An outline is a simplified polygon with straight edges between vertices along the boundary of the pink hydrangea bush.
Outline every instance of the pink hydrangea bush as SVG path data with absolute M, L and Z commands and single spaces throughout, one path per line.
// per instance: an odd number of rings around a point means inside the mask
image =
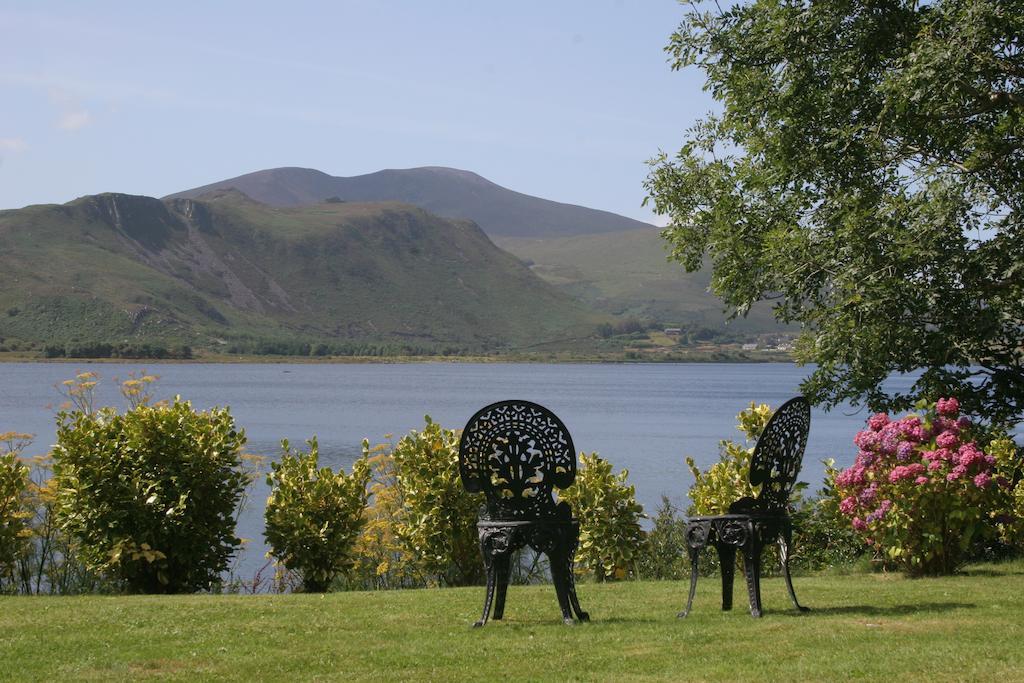
M 856 435 L 853 442 L 859 449 L 854 465 L 835 476 L 835 487 L 841 498 L 839 510 L 886 564 L 899 566 L 914 575 L 951 573 L 962 563 L 972 543 L 994 527 L 986 522 L 999 508 L 1010 483 L 998 473 L 996 458 L 985 453 L 973 439 L 971 420 L 959 415 L 959 404 L 956 398 L 946 398 L 928 406 L 924 415 L 910 414 L 895 421 L 882 412 L 867 419 L 867 428 Z

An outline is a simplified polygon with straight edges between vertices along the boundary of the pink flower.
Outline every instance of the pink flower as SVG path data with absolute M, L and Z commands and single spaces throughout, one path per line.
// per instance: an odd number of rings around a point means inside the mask
M 928 483 L 929 479 L 925 476 L 918 476 L 915 480 L 915 484 L 921 486 L 919 485 L 924 485 Z
M 946 477 L 948 481 L 952 482 L 957 480 L 964 476 L 966 473 L 967 468 L 962 464 L 955 467 L 948 473 Z
M 958 435 L 959 431 L 959 428 L 956 421 L 940 416 L 935 419 L 932 425 L 933 431 L 937 434 L 943 433 L 948 431 Z
M 898 434 L 892 433 L 880 432 L 881 436 L 879 445 L 879 449 L 881 453 L 887 456 L 891 456 L 897 454 L 897 447 L 900 442 L 900 438 Z
M 904 466 L 903 465 L 895 467 L 890 473 L 889 478 L 890 482 L 895 483 L 905 479 L 909 479 L 923 474 L 925 470 L 924 464 L 916 463 Z
M 909 441 L 902 441 L 897 445 L 896 455 L 898 460 L 903 461 L 910 459 L 914 452 L 914 444 Z
M 854 438 L 854 444 L 863 451 L 869 451 L 873 449 L 878 445 L 879 440 L 879 436 L 876 432 L 865 430 L 861 430 Z
M 892 507 L 892 502 L 889 500 L 883 500 L 876 510 L 868 514 L 866 521 L 869 523 L 882 519 Z
M 870 451 L 860 450 L 855 460 L 855 465 L 864 468 L 870 467 L 876 462 L 876 455 Z
M 986 488 L 991 482 L 991 477 L 986 473 L 979 473 L 973 478 L 973 482 L 976 487 L 981 488 Z
M 845 488 L 863 485 L 865 480 L 864 471 L 864 467 L 856 465 L 841 472 L 836 478 L 837 485 Z
M 867 529 L 867 525 L 866 522 L 858 517 L 853 517 L 852 524 L 853 528 L 857 531 L 863 531 Z
M 843 514 L 848 516 L 853 513 L 856 507 L 856 500 L 852 497 L 847 497 L 840 502 L 839 509 Z
M 863 490 L 858 496 L 858 500 L 863 504 L 867 505 L 874 501 L 877 494 L 878 488 L 877 482 L 873 482 Z
M 968 468 L 979 462 L 983 462 L 984 455 L 973 442 L 964 445 L 958 450 L 959 458 L 959 464 L 965 468 Z
M 867 423 L 871 430 L 876 432 L 879 431 L 890 422 L 889 416 L 885 413 L 877 413 L 868 419 Z
M 940 433 L 936 439 L 936 445 L 944 449 L 956 449 L 959 444 L 959 440 L 956 434 L 949 431 L 944 432 Z
M 942 466 L 942 460 L 933 460 L 928 464 L 927 469 L 930 471 L 934 471 L 940 469 Z
M 959 413 L 960 406 L 958 400 L 955 398 L 942 399 L 940 398 L 936 405 L 936 409 L 939 415 L 954 417 Z

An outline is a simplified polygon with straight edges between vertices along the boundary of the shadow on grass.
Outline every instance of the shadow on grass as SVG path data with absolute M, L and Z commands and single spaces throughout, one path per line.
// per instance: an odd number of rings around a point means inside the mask
M 995 569 L 976 568 L 962 570 L 956 574 L 956 576 L 975 577 L 995 577 L 1018 576 L 1024 576 L 1024 569 L 1019 570 Z
M 798 617 L 812 617 L 818 615 L 848 615 L 879 616 L 904 616 L 925 613 L 936 613 L 947 612 L 960 609 L 973 609 L 978 606 L 973 603 L 946 602 L 885 606 L 863 605 L 854 605 L 834 607 L 812 607 L 809 612 L 803 613 L 795 611 L 777 612 L 774 614 Z

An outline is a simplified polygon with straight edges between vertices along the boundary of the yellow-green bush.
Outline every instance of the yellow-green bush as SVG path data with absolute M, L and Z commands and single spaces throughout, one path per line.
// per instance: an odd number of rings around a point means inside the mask
M 240 456 L 245 439 L 226 408 L 197 413 L 188 402 L 177 398 L 170 404 L 146 405 L 141 403 L 122 415 L 113 409 L 63 411 L 58 415 L 57 444 L 53 450 L 57 513 L 63 528 L 80 543 L 81 558 L 89 569 L 113 578 L 131 592 L 178 593 L 208 588 L 218 580 L 241 541 L 234 535 L 236 510 L 247 483 Z
M 987 454 L 995 458 L 995 466 L 1000 484 L 999 490 L 1003 499 L 994 514 L 999 540 L 1013 553 L 1024 553 L 1024 478 L 1021 473 L 1022 461 L 1021 450 L 1013 439 L 1004 434 L 997 434 L 988 444 L 985 449 Z
M 355 543 L 354 552 L 355 558 L 354 567 L 347 577 L 347 586 L 357 589 L 391 589 L 421 587 L 426 585 L 426 580 L 415 558 L 396 537 L 395 524 L 404 507 L 401 491 L 396 482 L 394 461 L 392 456 L 393 444 L 379 444 L 370 448 L 368 440 L 363 440 L 363 456 L 371 466 L 368 506 L 365 510 L 365 523 Z
M 12 587 L 14 574 L 17 562 L 25 553 L 31 532 L 27 520 L 33 515 L 26 505 L 29 482 L 29 468 L 21 462 L 18 456 L 28 435 L 12 433 L 0 434 L 0 442 L 6 444 L 5 452 L 0 455 L 0 592 Z
M 580 544 L 576 554 L 577 565 L 600 581 L 624 578 L 632 573 L 643 543 L 643 532 L 638 521 L 643 517 L 643 509 L 635 499 L 635 487 L 627 484 L 628 470 L 622 469 L 618 475 L 613 474 L 611 464 L 595 453 L 590 454 L 580 453 L 576 480 L 571 486 L 559 492 L 559 497 L 570 504 L 574 515 L 580 522 Z
M 390 453 L 394 471 L 394 483 L 401 506 L 393 520 L 394 539 L 403 549 L 405 557 L 416 564 L 428 584 L 465 585 L 479 583 L 483 576 L 476 522 L 482 495 L 466 493 L 460 480 L 458 455 L 459 433 L 442 427 L 426 416 L 423 431 L 413 430 L 399 440 Z
M 763 431 L 772 414 L 771 408 L 766 404 L 755 405 L 752 401 L 749 406 L 737 416 L 738 428 L 745 436 L 745 443 L 741 444 L 730 440 L 721 440 L 719 446 L 719 460 L 705 472 L 701 472 L 691 457 L 686 458 L 687 465 L 695 480 L 689 491 L 690 505 L 687 513 L 691 515 L 714 515 L 725 514 L 732 503 L 744 496 L 755 497 L 758 491 L 749 484 L 751 459 L 757 439 Z
M 364 512 L 367 500 L 367 487 L 370 477 L 370 465 L 366 457 L 354 461 L 351 475 L 318 466 L 318 444 L 315 437 L 308 441 L 309 452 L 292 451 L 287 440 L 282 441 L 283 456 L 279 462 L 272 463 L 267 482 L 272 488 L 265 510 L 265 539 L 271 547 L 270 554 L 288 569 L 299 572 L 305 592 L 322 592 L 328 589 L 336 576 L 348 570 L 353 563 L 352 549 L 365 523 Z

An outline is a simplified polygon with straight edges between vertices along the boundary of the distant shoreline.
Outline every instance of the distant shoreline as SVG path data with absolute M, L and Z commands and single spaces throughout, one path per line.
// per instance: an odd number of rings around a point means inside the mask
M 767 351 L 737 352 L 726 351 L 696 352 L 666 356 L 648 354 L 635 358 L 604 356 L 578 356 L 554 354 L 514 354 L 471 356 L 395 356 L 388 357 L 370 356 L 287 356 L 218 354 L 201 353 L 190 359 L 132 358 L 47 358 L 16 352 L 0 352 L 0 363 L 74 364 L 79 363 L 115 364 L 322 364 L 383 364 L 449 363 L 551 364 L 555 363 L 574 364 L 598 363 L 605 364 L 643 364 L 658 363 L 681 364 L 733 363 L 740 364 L 769 363 L 795 363 L 794 359 L 789 352 Z

